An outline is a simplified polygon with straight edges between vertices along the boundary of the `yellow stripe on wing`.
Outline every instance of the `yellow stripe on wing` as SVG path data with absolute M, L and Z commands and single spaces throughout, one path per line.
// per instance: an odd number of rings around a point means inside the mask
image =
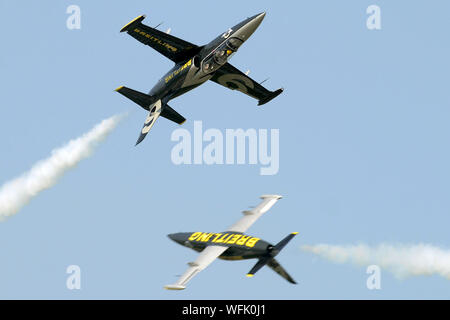
M 142 16 L 139 16 L 128 23 L 119 31 L 121 32 L 125 31 L 127 28 L 128 27 L 132 24 L 137 20 L 139 19 L 143 20 L 145 17 L 145 15 L 140 15 Z

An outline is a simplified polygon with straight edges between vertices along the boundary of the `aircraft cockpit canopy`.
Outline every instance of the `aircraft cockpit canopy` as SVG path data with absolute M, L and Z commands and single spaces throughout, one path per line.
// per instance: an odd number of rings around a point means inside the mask
M 203 70 L 206 74 L 217 70 L 220 66 L 224 65 L 233 53 L 237 51 L 237 50 L 243 42 L 237 38 L 231 38 L 220 45 L 214 52 L 204 59 L 203 64 Z
M 238 48 L 242 45 L 243 41 L 237 38 L 231 38 L 226 42 L 227 46 L 230 50 L 234 51 L 234 52 L 238 50 Z

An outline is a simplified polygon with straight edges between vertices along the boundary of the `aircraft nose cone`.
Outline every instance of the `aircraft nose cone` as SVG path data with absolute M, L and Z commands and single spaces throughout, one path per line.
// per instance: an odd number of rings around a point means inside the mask
M 266 12 L 262 12 L 252 17 L 251 21 L 249 23 L 253 29 L 253 31 L 257 29 L 255 28 L 258 28 L 264 18 L 266 14 Z
M 262 12 L 262 13 L 256 15 L 255 18 L 260 24 L 264 18 L 266 14 L 266 12 Z
M 172 240 L 176 242 L 177 240 L 176 234 L 168 234 L 167 236 Z
M 264 18 L 266 14 L 265 12 L 262 12 L 247 19 L 245 25 L 244 25 L 232 35 L 239 38 L 243 41 L 246 41 L 254 32 L 259 26 Z
M 185 235 L 182 233 L 174 233 L 166 235 L 173 241 L 180 244 L 187 240 Z

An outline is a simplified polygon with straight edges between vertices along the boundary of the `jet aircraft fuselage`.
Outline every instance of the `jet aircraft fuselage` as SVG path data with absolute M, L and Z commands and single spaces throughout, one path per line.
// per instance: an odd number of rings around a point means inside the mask
M 189 267 L 183 275 L 181 275 L 175 284 L 165 286 L 166 289 L 173 290 L 182 290 L 186 288 L 186 284 L 198 273 L 209 265 L 217 258 L 228 260 L 258 259 L 256 263 L 247 274 L 248 277 L 253 277 L 255 273 L 263 267 L 267 266 L 289 282 L 295 284 L 295 280 L 291 277 L 275 258 L 286 245 L 290 241 L 294 238 L 297 232 L 293 232 L 274 245 L 257 237 L 245 234 L 246 230 L 262 215 L 270 209 L 282 197 L 277 195 L 261 195 L 262 202 L 250 210 L 244 210 L 242 218 L 227 229 L 227 231 L 219 233 L 191 232 L 184 232 L 169 234 L 169 238 L 179 244 L 199 252 L 199 254 L 195 261 L 188 263 Z
M 270 101 L 283 92 L 283 88 L 273 91 L 268 90 L 259 83 L 248 77 L 248 73 L 243 73 L 229 63 L 228 60 L 253 33 L 261 23 L 265 16 L 264 12 L 248 18 L 229 29 L 207 44 L 199 46 L 150 27 L 142 23 L 145 17 L 143 14 L 123 27 L 120 32 L 126 32 L 142 43 L 151 47 L 173 61 L 175 65 L 165 74 L 147 94 L 122 86 L 115 90 L 133 101 L 149 112 L 136 144 L 141 142 L 155 123 L 156 119 L 160 116 L 180 124 L 184 123 L 186 119 L 168 105 L 168 101 L 181 95 L 210 80 L 230 89 L 239 91 L 258 100 L 258 105 L 262 105 Z
M 203 251 L 208 245 L 215 245 L 229 247 L 226 251 L 219 256 L 220 259 L 229 260 L 239 260 L 259 258 L 264 255 L 273 248 L 273 245 L 259 238 L 242 233 L 229 231 L 227 232 L 215 233 L 193 232 L 186 232 L 170 234 L 168 236 L 169 238 L 179 244 L 199 252 Z
M 150 91 L 149 95 L 153 96 L 166 102 L 191 90 L 209 80 L 218 69 L 225 64 L 238 49 L 253 33 L 261 23 L 266 13 L 261 13 L 246 19 L 223 33 L 202 48 L 199 53 L 177 64 L 164 75 Z

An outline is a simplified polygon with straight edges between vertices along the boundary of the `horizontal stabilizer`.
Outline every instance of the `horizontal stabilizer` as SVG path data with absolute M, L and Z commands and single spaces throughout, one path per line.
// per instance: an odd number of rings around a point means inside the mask
M 134 102 L 139 105 L 146 110 L 149 111 L 149 106 L 154 103 L 156 99 L 153 97 L 144 93 L 128 88 L 124 86 L 122 86 L 114 90 L 116 91 L 123 95 Z
M 273 258 L 274 259 L 269 260 L 267 264 L 268 266 L 269 267 L 278 274 L 289 282 L 293 284 L 297 284 L 296 282 L 286 271 L 278 262 L 277 260 Z
M 186 120 L 186 119 L 169 106 L 166 103 L 162 109 L 161 116 L 176 123 L 180 125 L 184 123 Z
M 278 250 L 278 252 L 282 250 L 287 244 L 290 241 L 299 233 L 297 232 L 293 232 L 287 236 L 277 244 L 274 248 L 274 249 Z
M 247 275 L 248 277 L 252 277 L 256 272 L 266 265 L 282 277 L 292 284 L 296 284 L 295 280 L 289 275 L 286 271 L 278 262 L 274 257 L 278 255 L 281 250 L 285 247 L 288 242 L 298 234 L 297 232 L 293 232 L 287 236 L 276 245 L 273 247 L 268 248 L 268 252 L 260 258 Z
M 247 277 L 251 277 L 254 276 L 255 273 L 268 263 L 269 260 L 273 258 L 270 256 L 265 256 L 261 258 L 258 261 L 247 274 Z
M 261 258 L 260 258 L 253 268 L 248 272 L 247 277 L 253 277 L 256 272 L 266 265 L 269 267 L 278 274 L 289 282 L 293 284 L 297 284 L 295 281 L 279 263 L 276 259 L 272 258 L 269 256 L 265 256 Z

